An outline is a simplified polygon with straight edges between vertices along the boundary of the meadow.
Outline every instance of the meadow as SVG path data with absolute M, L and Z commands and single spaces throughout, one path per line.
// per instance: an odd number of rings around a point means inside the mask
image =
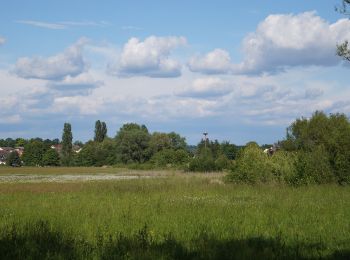
M 92 174 L 108 173 L 125 174 L 153 175 L 157 178 L 125 180 L 47 183 L 28 183 L 22 182 L 0 183 L 0 258 L 11 259 L 216 259 L 348 259 L 350 255 L 350 188 L 334 185 L 319 185 L 295 188 L 281 185 L 248 185 L 225 183 L 223 173 L 194 174 L 168 171 L 150 172 L 138 172 L 112 168 L 19 168 L 13 169 L 0 167 L 0 175 L 9 174 L 59 174 L 63 173 Z

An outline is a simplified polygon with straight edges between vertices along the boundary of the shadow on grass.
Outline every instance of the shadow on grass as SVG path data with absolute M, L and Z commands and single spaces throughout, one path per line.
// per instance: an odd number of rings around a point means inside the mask
M 108 238 L 98 237 L 96 245 L 92 245 L 84 241 L 66 237 L 60 232 L 51 230 L 47 222 L 38 222 L 33 225 L 27 226 L 20 231 L 15 225 L 0 232 L 0 259 L 88 259 L 92 258 L 97 259 L 350 259 L 350 251 L 339 251 L 335 252 L 331 255 L 323 255 L 325 247 L 319 244 L 300 244 L 293 246 L 287 246 L 278 239 L 253 238 L 241 240 L 217 240 L 205 234 L 199 235 L 197 239 L 193 240 L 186 245 L 178 241 L 171 235 L 166 236 L 162 242 L 157 242 L 153 240 L 148 231 L 146 226 L 131 237 L 127 237 L 121 234 L 114 236 L 109 236 Z

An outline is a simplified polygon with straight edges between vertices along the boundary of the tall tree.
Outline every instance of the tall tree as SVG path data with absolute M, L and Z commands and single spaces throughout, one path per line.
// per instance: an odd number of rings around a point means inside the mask
M 99 121 L 98 119 L 95 123 L 95 132 L 94 130 L 95 134 L 94 141 L 99 142 L 103 141 L 101 139 L 101 133 L 102 127 L 100 119 Z
M 102 122 L 101 125 L 101 131 L 102 141 L 106 139 L 105 138 L 107 137 L 107 127 L 105 122 Z
M 94 141 L 99 142 L 103 142 L 107 135 L 107 127 L 105 122 L 101 122 L 100 120 L 97 120 L 95 124 L 95 134 Z
M 72 143 L 73 137 L 70 123 L 65 123 L 64 126 L 62 137 L 62 163 L 65 165 L 69 165 L 71 161 L 72 157 Z

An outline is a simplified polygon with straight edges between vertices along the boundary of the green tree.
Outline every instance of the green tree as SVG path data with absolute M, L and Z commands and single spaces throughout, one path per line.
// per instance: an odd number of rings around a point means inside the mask
M 172 140 L 169 136 L 168 134 L 164 133 L 154 132 L 151 136 L 149 144 L 150 148 L 152 151 L 152 153 L 156 153 L 164 149 L 170 149 L 170 148 L 172 145 Z
M 137 124 L 133 123 L 127 123 L 122 126 L 115 137 L 117 149 L 116 147 L 117 161 L 124 163 L 142 163 L 148 160 L 151 155 L 151 151 L 149 147 L 150 135 L 145 125 L 141 126 Z
M 15 146 L 18 147 L 24 147 L 27 142 L 24 138 L 17 138 L 16 141 Z
M 60 158 L 58 152 L 54 149 L 49 148 L 43 155 L 42 162 L 43 165 L 46 166 L 59 166 L 60 164 Z
M 43 142 L 35 139 L 32 139 L 26 144 L 24 148 L 24 152 L 22 156 L 23 163 L 27 166 L 43 166 L 43 161 L 42 161 L 44 153 L 45 153 L 48 148 Z
M 107 127 L 105 122 L 102 122 L 101 125 L 101 132 L 102 140 L 106 140 L 105 139 L 107 136 Z
M 98 120 L 95 123 L 95 131 L 94 141 L 99 142 L 101 142 L 106 138 L 107 134 L 107 127 L 105 122 L 100 122 L 102 121 Z
M 223 141 L 221 144 L 221 149 L 222 153 L 226 156 L 226 158 L 230 160 L 234 160 L 236 158 L 237 148 L 234 144 L 231 144 L 227 141 Z
M 167 134 L 170 139 L 170 148 L 176 150 L 181 149 L 186 151 L 187 145 L 185 137 L 180 136 L 179 134 L 174 132 L 171 132 Z
M 16 151 L 12 151 L 7 157 L 6 160 L 6 164 L 9 166 L 21 166 L 22 163 L 20 158 L 17 152 Z
M 319 156 L 319 161 L 327 160 L 330 164 L 331 170 L 339 183 L 350 182 L 350 160 L 348 159 L 350 154 L 350 120 L 343 114 L 332 114 L 328 116 L 322 112 L 317 111 L 308 119 L 304 118 L 298 119 L 288 128 L 286 140 L 282 141 L 281 144 L 282 149 L 289 151 L 301 151 L 306 153 L 304 157 L 316 162 L 315 157 Z M 308 153 L 315 153 L 309 156 Z M 315 182 L 319 183 L 322 182 L 318 180 Z
M 67 166 L 71 164 L 72 158 L 72 143 L 73 137 L 70 123 L 64 123 L 64 125 L 62 137 L 62 164 Z

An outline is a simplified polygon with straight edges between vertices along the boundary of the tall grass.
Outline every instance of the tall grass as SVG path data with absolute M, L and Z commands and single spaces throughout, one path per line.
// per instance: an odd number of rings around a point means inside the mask
M 0 184 L 0 258 L 71 258 L 84 259 L 89 258 L 178 259 L 287 258 L 345 258 L 350 256 L 350 189 L 334 185 L 314 186 L 295 188 L 284 186 L 256 186 L 225 184 L 215 174 L 215 178 L 186 175 L 176 175 L 166 178 L 84 183 L 56 183 Z

